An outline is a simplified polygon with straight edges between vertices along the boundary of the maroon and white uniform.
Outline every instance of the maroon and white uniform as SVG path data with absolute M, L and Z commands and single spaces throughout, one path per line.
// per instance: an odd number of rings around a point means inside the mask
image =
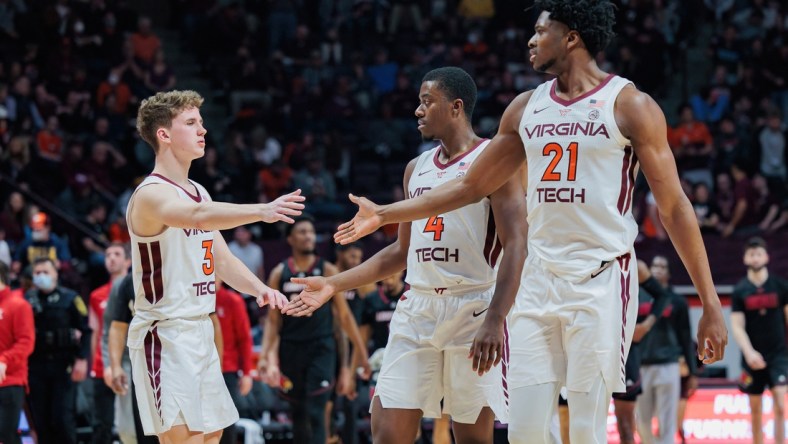
M 601 372 L 608 391 L 625 391 L 624 368 L 637 316 L 637 277 L 633 247 L 638 228 L 632 216 L 632 196 L 637 162 L 630 141 L 621 134 L 614 117 L 614 106 L 619 93 L 631 81 L 611 74 L 593 90 L 572 100 L 564 100 L 555 93 L 555 80 L 544 83 L 534 91 L 523 113 L 519 131 L 525 148 L 528 167 L 528 255 L 515 305 L 510 313 L 511 347 L 510 387 L 516 388 L 557 381 L 572 391 L 587 392 Z
M 158 235 L 146 237 L 135 235 L 129 214 L 134 204 L 135 192 L 130 201 L 127 214 L 132 246 L 132 269 L 135 294 L 135 315 L 130 325 L 128 337 L 133 376 L 142 423 L 146 434 L 161 434 L 175 425 L 186 424 L 190 430 L 208 433 L 225 428 L 238 420 L 238 414 L 223 380 L 218 353 L 214 343 L 213 325 L 208 315 L 215 311 L 215 263 L 213 255 L 213 244 L 215 232 L 168 227 Z M 184 189 L 163 176 L 153 174 L 147 177 L 136 190 L 154 183 L 174 187 L 181 199 L 190 199 L 198 203 L 210 201 L 210 196 L 201 185 L 191 181 L 192 189 Z
M 438 418 L 443 413 L 451 415 L 454 422 L 475 423 L 482 408 L 489 405 L 501 422 L 508 422 L 508 406 L 504 379 L 506 362 L 481 376 L 474 372 L 467 355 L 493 295 L 497 263 L 503 253 L 498 241 L 489 198 L 447 213 L 412 222 L 406 281 L 411 288 L 400 299 L 390 323 L 390 334 L 374 396 L 379 397 L 384 408 L 421 409 L 426 417 Z M 439 161 L 440 147 L 425 152 L 417 160 L 408 185 L 408 197 L 415 197 L 464 174 L 490 141 L 484 140 L 477 146 L 447 164 Z

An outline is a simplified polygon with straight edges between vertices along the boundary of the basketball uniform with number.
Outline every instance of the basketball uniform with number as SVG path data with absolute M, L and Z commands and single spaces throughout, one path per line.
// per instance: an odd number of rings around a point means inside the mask
M 556 80 L 549 81 L 536 88 L 523 112 L 519 130 L 525 148 L 528 167 L 528 189 L 529 255 L 524 268 L 519 293 L 510 316 L 512 365 L 509 372 L 510 387 L 516 388 L 552 382 L 564 383 L 570 391 L 587 392 L 601 372 L 608 391 L 625 392 L 625 365 L 637 315 L 637 275 L 633 245 L 638 228 L 631 214 L 633 188 L 637 163 L 631 143 L 620 132 L 614 116 L 615 102 L 622 89 L 632 82 L 611 74 L 594 89 L 572 100 L 561 99 L 555 92 Z
M 136 235 L 129 216 L 128 220 L 132 249 L 132 273 L 135 295 L 134 307 L 135 315 L 130 325 L 128 339 L 133 376 L 142 424 L 146 435 L 161 434 L 176 425 L 185 424 L 190 431 L 208 433 L 223 429 L 237 421 L 239 416 L 223 380 L 218 353 L 215 347 L 213 325 L 208 315 L 215 310 L 215 281 L 213 249 L 214 233 L 193 228 L 187 229 L 168 227 L 160 234 L 145 237 Z M 203 187 L 191 181 L 195 190 L 186 190 L 163 176 L 151 174 L 136 189 L 153 184 L 161 184 L 172 187 L 177 191 L 179 198 L 192 200 L 198 203 L 210 201 L 210 197 Z M 134 194 L 130 200 L 127 218 L 134 204 Z
M 460 423 L 475 423 L 482 408 L 489 405 L 501 422 L 508 422 L 508 403 L 504 380 L 508 358 L 481 377 L 473 371 L 467 355 L 493 295 L 497 262 L 502 252 L 488 198 L 481 201 L 447 213 L 412 222 L 406 281 L 411 286 L 397 304 L 390 323 L 390 333 L 375 391 L 384 408 L 421 409 L 426 417 L 438 418 L 443 413 L 451 415 L 453 420 Z M 457 177 L 463 176 L 490 141 L 484 140 L 475 147 L 448 163 L 440 162 L 440 146 L 426 152 L 418 158 L 407 187 L 411 199 Z

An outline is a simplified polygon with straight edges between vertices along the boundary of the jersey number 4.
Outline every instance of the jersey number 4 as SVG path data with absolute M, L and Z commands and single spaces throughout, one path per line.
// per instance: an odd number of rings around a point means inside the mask
M 205 261 L 202 265 L 202 270 L 205 275 L 211 275 L 214 271 L 214 260 L 212 248 L 213 246 L 213 240 L 202 240 L 202 247 L 204 250 L 204 261 Z
M 442 233 L 444 229 L 443 217 L 439 216 L 433 216 L 429 218 L 423 231 L 425 233 L 433 233 L 433 241 L 440 241 L 442 237 Z
M 561 173 L 554 171 L 563 157 L 563 148 L 559 143 L 551 142 L 546 145 L 543 149 L 543 156 L 553 156 L 542 177 L 541 181 L 561 181 Z M 578 142 L 571 142 L 566 150 L 569 154 L 569 163 L 567 175 L 567 181 L 576 181 L 577 160 L 578 152 Z

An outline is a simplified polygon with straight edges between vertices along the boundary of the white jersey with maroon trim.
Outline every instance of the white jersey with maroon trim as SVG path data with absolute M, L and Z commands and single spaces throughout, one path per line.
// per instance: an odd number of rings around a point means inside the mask
M 190 318 L 212 313 L 215 309 L 215 281 L 213 249 L 214 231 L 204 231 L 194 228 L 183 228 L 168 227 L 158 235 L 145 237 L 134 234 L 127 209 L 127 218 L 131 240 L 133 281 L 135 293 L 133 331 L 136 324 L 141 327 L 156 321 L 178 318 Z M 151 174 L 136 189 L 152 184 L 163 184 L 174 187 L 181 199 L 189 199 L 199 203 L 212 200 L 206 190 L 199 184 L 191 182 L 195 190 L 186 190 L 163 176 Z M 129 210 L 134 203 L 134 194 L 129 203 Z
M 630 84 L 629 80 L 611 74 L 594 89 L 572 100 L 564 100 L 555 94 L 556 80 L 547 81 L 535 89 L 523 113 L 519 131 L 525 148 L 528 165 L 528 191 L 529 253 L 537 255 L 550 271 L 563 278 L 577 282 L 591 275 L 606 262 L 630 252 L 637 233 L 637 226 L 631 213 L 633 188 L 637 162 L 629 140 L 622 135 L 616 123 L 614 112 L 615 101 L 622 88 Z
M 444 214 L 436 215 L 427 219 L 416 220 L 411 223 L 410 247 L 408 253 L 406 282 L 413 288 L 439 295 L 455 295 L 468 293 L 472 291 L 483 291 L 494 284 L 496 273 L 495 266 L 503 250 L 497 235 L 488 197 L 480 201 Z M 490 140 L 484 140 L 475 147 L 448 163 L 439 161 L 440 146 L 424 153 L 418 158 L 408 185 L 408 198 L 413 198 L 466 173 L 470 166 L 488 144 Z

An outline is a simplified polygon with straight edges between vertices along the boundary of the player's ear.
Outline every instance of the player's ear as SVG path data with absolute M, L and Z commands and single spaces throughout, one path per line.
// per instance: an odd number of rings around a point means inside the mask
M 460 99 L 456 99 L 453 101 L 452 108 L 452 115 L 455 117 L 459 116 L 463 111 L 464 105 L 463 101 Z
M 171 142 L 169 132 L 166 128 L 162 127 L 156 131 L 156 136 L 160 142 L 163 142 L 167 143 Z
M 576 30 L 570 30 L 567 35 L 567 43 L 570 48 L 581 44 L 581 40 L 579 34 Z

